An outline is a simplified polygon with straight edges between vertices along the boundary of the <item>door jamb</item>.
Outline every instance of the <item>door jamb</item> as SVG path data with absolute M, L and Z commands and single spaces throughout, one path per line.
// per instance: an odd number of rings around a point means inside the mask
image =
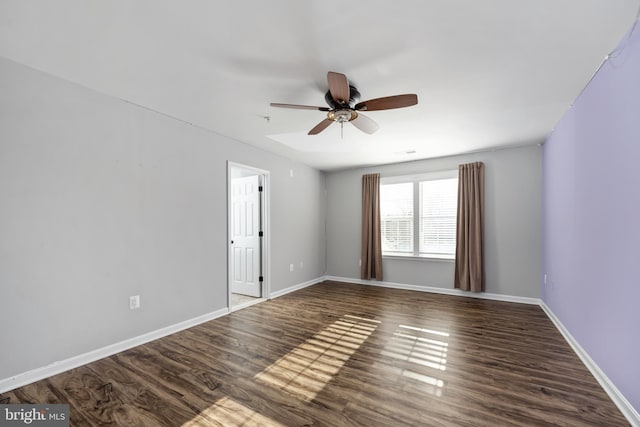
M 264 236 L 262 242 L 262 271 L 263 279 L 261 292 L 262 294 L 261 300 L 266 300 L 271 299 L 271 272 L 270 257 L 271 253 L 270 224 L 270 172 L 262 169 L 251 166 L 230 161 L 227 161 L 227 307 L 230 312 L 232 308 L 231 303 L 231 281 L 232 267 L 231 260 L 232 210 L 232 169 L 240 169 L 252 172 L 262 177 L 262 182 L 263 190 L 261 211 Z

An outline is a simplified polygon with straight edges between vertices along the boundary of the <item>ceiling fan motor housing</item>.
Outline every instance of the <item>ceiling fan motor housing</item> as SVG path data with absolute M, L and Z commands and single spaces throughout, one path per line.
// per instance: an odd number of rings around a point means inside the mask
M 349 108 L 353 109 L 355 105 L 360 99 L 361 96 L 359 92 L 355 87 L 350 85 L 349 87 L 350 91 L 349 95 L 350 95 L 349 101 L 346 105 L 341 103 L 333 98 L 330 91 L 327 91 L 325 95 L 325 100 L 329 106 L 333 109 Z

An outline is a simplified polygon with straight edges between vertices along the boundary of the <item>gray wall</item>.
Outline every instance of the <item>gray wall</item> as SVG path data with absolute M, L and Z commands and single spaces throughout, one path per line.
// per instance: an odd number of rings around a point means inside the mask
M 271 204 L 272 292 L 323 276 L 325 272 L 325 174 L 305 166 L 0 58 L 0 301 L 0 380 L 5 378 L 226 307 L 227 303 L 227 253 L 226 160 L 271 171 Z M 128 296 L 140 294 L 142 309 L 134 311 L 128 309 Z M 290 263 L 295 264 L 295 272 L 289 272 Z
M 361 194 L 361 175 L 380 172 L 382 177 L 455 169 L 458 164 L 477 161 L 485 162 L 485 200 L 486 220 L 485 227 L 486 241 L 485 245 L 486 291 L 490 293 L 524 297 L 540 297 L 541 203 L 541 148 L 537 146 L 524 147 L 383 166 L 327 173 L 328 204 L 327 221 L 328 242 L 327 269 L 330 276 L 359 279 Z M 402 260 L 386 258 L 383 261 L 384 281 L 403 284 L 453 289 L 454 261 L 424 260 Z
M 2 351 L 0 355 L 0 379 L 8 377 L 227 307 L 227 253 L 226 160 L 271 171 L 271 290 L 275 292 L 328 274 L 350 278 L 359 278 L 360 204 L 360 176 L 377 170 L 386 176 L 455 168 L 458 163 L 480 160 L 487 164 L 487 292 L 532 297 L 539 297 L 540 229 L 540 148 L 532 147 L 325 174 L 289 160 L 141 108 L 0 58 L 0 315 Z M 385 260 L 386 282 L 452 288 L 453 262 Z M 141 294 L 142 309 L 128 310 L 128 296 Z

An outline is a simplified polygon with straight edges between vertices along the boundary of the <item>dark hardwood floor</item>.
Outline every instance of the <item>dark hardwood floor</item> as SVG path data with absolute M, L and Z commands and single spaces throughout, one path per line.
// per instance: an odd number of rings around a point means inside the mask
M 194 425 L 375 426 L 451 426 L 628 425 L 625 419 L 539 307 L 527 305 L 330 282 L 325 282 L 252 307 L 1 395 L 0 403 L 70 403 L 72 425 L 99 425 L 190 426 Z

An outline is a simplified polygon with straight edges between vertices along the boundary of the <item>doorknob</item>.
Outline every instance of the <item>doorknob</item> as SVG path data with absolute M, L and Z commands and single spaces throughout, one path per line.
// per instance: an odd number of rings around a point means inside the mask
M 231 244 L 234 244 L 234 242 L 235 241 L 231 240 Z

